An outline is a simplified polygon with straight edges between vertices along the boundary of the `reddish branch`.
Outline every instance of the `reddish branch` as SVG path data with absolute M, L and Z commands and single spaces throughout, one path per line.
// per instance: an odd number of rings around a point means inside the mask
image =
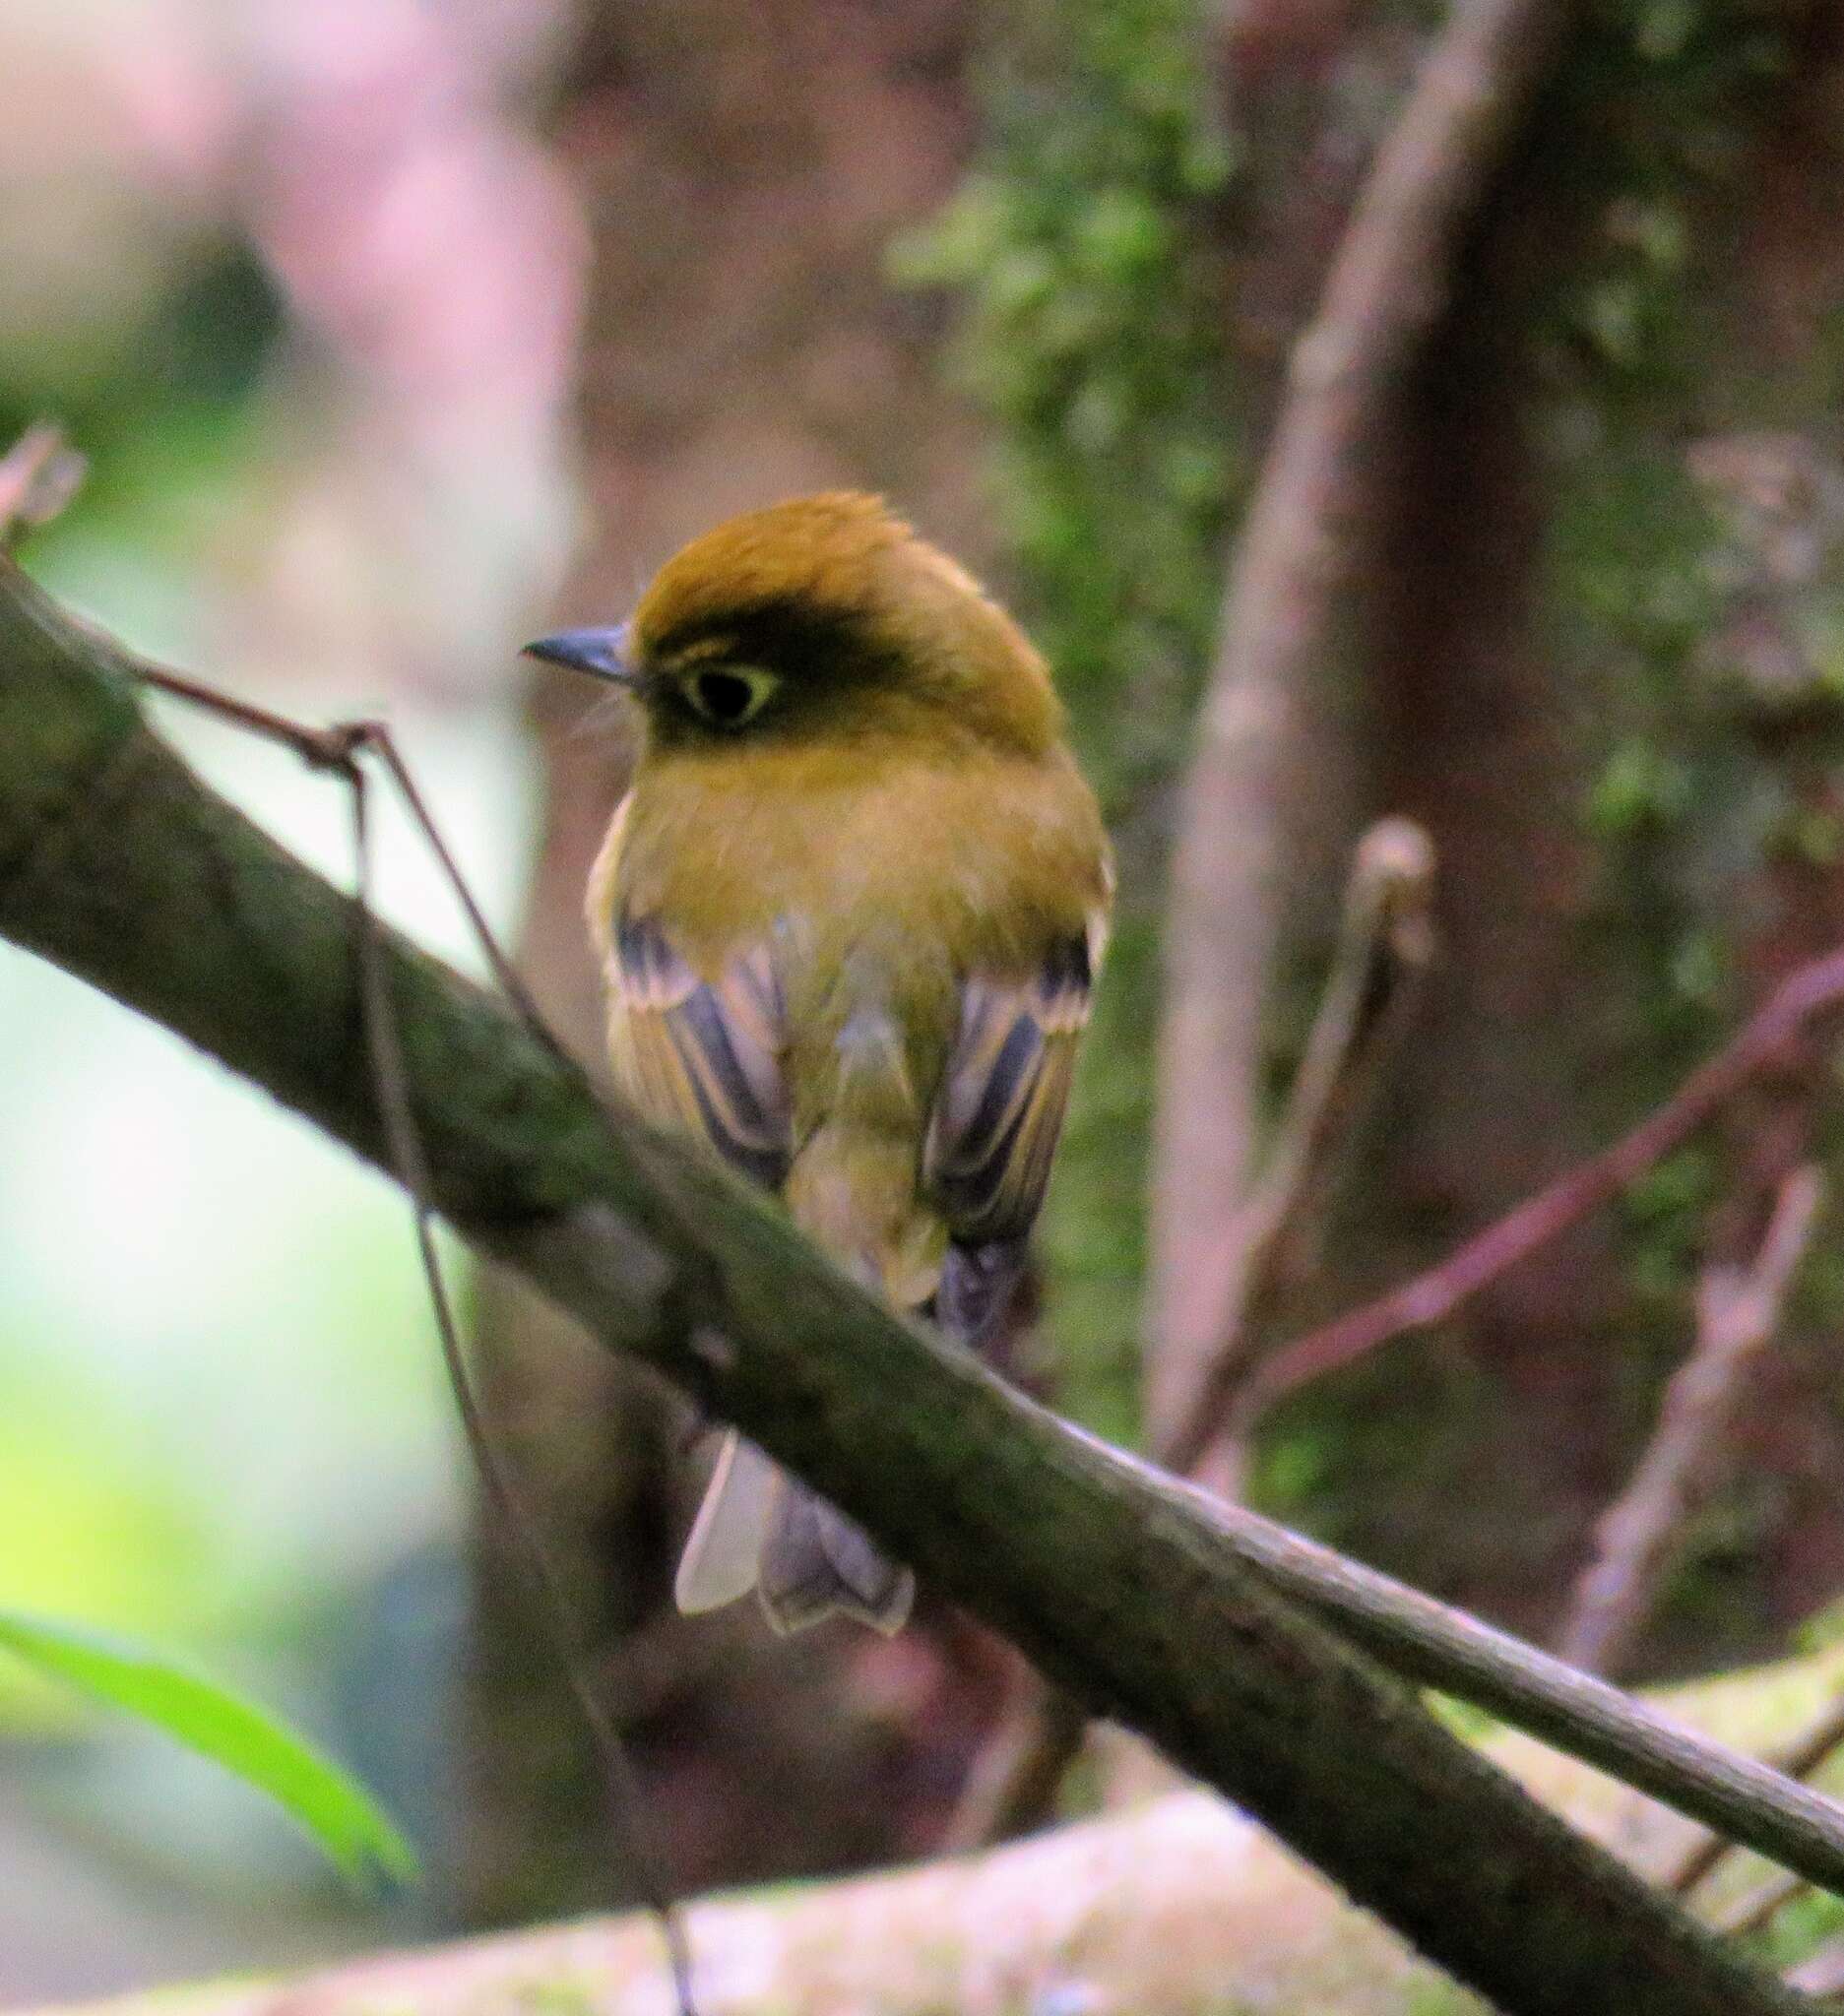
M 1399 1335 L 1437 1323 L 1497 1277 L 1613 1199 L 1686 1140 L 1751 1078 L 1778 1060 L 1814 1020 L 1844 1006 L 1844 949 L 1796 969 L 1732 1040 L 1688 1077 L 1672 1098 L 1614 1145 L 1576 1166 L 1421 1276 L 1300 1340 L 1270 1359 L 1244 1390 L 1238 1411 L 1251 1417 L 1301 1386 L 1353 1361 Z

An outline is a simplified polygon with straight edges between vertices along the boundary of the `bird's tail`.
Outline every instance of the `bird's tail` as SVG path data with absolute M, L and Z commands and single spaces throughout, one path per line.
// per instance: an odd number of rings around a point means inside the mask
M 861 1528 L 832 1505 L 779 1470 L 761 1450 L 730 1430 L 678 1566 L 674 1594 L 681 1612 L 696 1613 L 726 1606 L 755 1589 L 772 1626 L 785 1635 L 803 1630 L 838 1611 L 890 1635 L 907 1621 L 915 1594 L 914 1575 L 885 1556 Z M 1023 1241 L 1004 1241 L 975 1247 L 949 1246 L 930 1312 L 941 1331 L 977 1351 L 991 1350 L 1023 1265 Z
M 915 1591 L 914 1575 L 886 1558 L 854 1521 L 778 1469 L 756 1446 L 731 1430 L 727 1433 L 712 1480 L 685 1547 L 675 1578 L 675 1599 L 680 1611 L 694 1613 L 728 1605 L 754 1588 L 772 1626 L 784 1635 L 797 1632 L 839 1611 L 888 1634 L 897 1631 L 908 1618 Z

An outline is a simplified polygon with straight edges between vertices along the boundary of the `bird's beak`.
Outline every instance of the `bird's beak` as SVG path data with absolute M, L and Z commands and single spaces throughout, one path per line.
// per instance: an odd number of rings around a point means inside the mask
M 523 655 L 583 671 L 604 679 L 630 686 L 636 683 L 637 671 L 629 657 L 630 626 L 625 623 L 611 627 L 588 627 L 563 631 L 525 645 Z

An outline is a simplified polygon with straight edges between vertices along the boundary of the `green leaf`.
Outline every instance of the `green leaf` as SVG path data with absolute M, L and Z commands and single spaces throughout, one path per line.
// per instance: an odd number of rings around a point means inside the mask
M 0 1607 L 0 1650 L 104 1703 L 137 1715 L 270 1796 L 315 1836 L 332 1860 L 355 1883 L 380 1875 L 407 1882 L 415 1875 L 415 1857 L 406 1840 L 355 1782 L 298 1737 L 238 1697 L 167 1661 L 93 1629 Z

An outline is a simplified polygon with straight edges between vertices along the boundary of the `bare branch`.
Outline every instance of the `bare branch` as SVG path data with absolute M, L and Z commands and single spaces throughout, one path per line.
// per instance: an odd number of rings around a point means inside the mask
M 1324 992 L 1263 1173 L 1223 1243 L 1217 1345 L 1206 1371 L 1168 1429 L 1154 1440 L 1155 1458 L 1174 1471 L 1233 1494 L 1223 1469 L 1240 1470 L 1240 1463 L 1217 1446 L 1241 1380 L 1257 1358 L 1281 1292 L 1298 1271 L 1290 1249 L 1305 1238 L 1389 1055 L 1411 1016 L 1433 949 L 1432 897 L 1435 851 L 1423 827 L 1397 816 L 1374 824 L 1356 849 L 1339 938 Z
M 1396 1674 L 1465 1701 L 1709 1824 L 1727 1837 L 1804 1874 L 1815 1858 L 1831 1864 L 1840 1804 L 1751 1758 L 1693 1734 L 1646 1703 L 1510 1635 L 1250 1511 L 1185 1487 L 1236 1544 L 1239 1554 L 1297 1600 L 1312 1607 Z
M 941 2016 L 944 2011 L 1132 2011 L 1134 2016 L 1203 2016 L 1204 2011 L 1327 2016 L 1359 2004 L 1367 2016 L 1431 2016 L 1457 2003 L 1394 1936 L 1219 1800 L 1189 1790 L 985 1854 L 864 1875 L 694 1900 L 686 1911 L 707 1978 L 711 2016 Z M 633 1913 L 350 1962 L 290 1980 L 171 1987 L 64 2016 L 536 2016 L 548 2010 L 629 2016 L 662 2010 L 650 1925 Z M 1655 1865 L 1672 1823 L 1638 1795 L 1614 1794 L 1588 1770 L 1502 1735 L 1485 1745 L 1545 1803 L 1605 1831 L 1635 1868 Z M 1759 1678 L 1763 1702 L 1807 1679 L 1793 1667 Z M 1671 1697 L 1687 1719 L 1705 1714 L 1701 1689 Z M 1625 2016 L 1618 1993 L 1592 2015 Z
M 1133 2011 L 1135 2016 L 1187 2016 L 1231 2008 L 1330 2016 L 1360 1984 L 1366 2016 L 1424 2016 L 1452 2000 L 1390 1933 L 1222 1802 L 1191 1790 L 988 1853 L 872 1874 L 695 1900 L 685 1909 L 706 1978 L 711 2016 L 876 2011 L 878 2016 L 931 2016 L 1024 2002 L 1044 2016 L 1060 2007 Z M 61 2012 L 71 2016 L 510 2016 L 543 2007 L 634 2016 L 662 2008 L 651 1925 L 636 1913 L 353 1961 L 289 1980 L 163 1987 L 153 1995 Z M 1612 1793 L 1599 1775 L 1518 1738 L 1494 1734 L 1484 1745 L 1547 1804 L 1599 1830 L 1636 1869 L 1657 1868 L 1677 1832 L 1670 1818 L 1636 1793 Z M 1772 1719 L 1838 1671 L 1829 1654 L 1750 1676 L 1672 1691 L 1663 1704 L 1694 1727 Z
M 1320 674 L 1346 604 L 1369 502 L 1373 448 L 1411 365 L 1445 312 L 1447 284 L 1464 231 L 1514 143 L 1569 17 L 1562 0 L 1458 0 L 1430 48 L 1401 113 L 1379 149 L 1329 271 L 1315 317 L 1292 351 L 1289 390 L 1231 566 L 1222 638 L 1199 717 L 1197 747 L 1185 785 L 1172 873 L 1154 1180 L 1161 1356 L 1211 1357 L 1220 1306 L 1200 1259 L 1214 1250 L 1246 1181 L 1243 1116 L 1257 1077 L 1260 1016 L 1313 733 Z
M 1833 1699 L 1807 1727 L 1765 1760 L 1786 1777 L 1803 1780 L 1816 1772 L 1844 1742 L 1844 1693 Z M 1736 1845 L 1717 1834 L 1708 1834 L 1691 1846 L 1666 1880 L 1666 1887 L 1674 1894 L 1684 1896 L 1704 1880 Z
M 1695 1345 L 1666 1388 L 1652 1439 L 1624 1490 L 1596 1526 L 1594 1557 L 1578 1582 L 1561 1646 L 1564 1659 L 1591 1671 L 1618 1671 L 1644 1622 L 1690 1512 L 1707 1483 L 1711 1463 L 1737 1412 L 1749 1368 L 1770 1342 L 1824 1193 L 1819 1170 L 1807 1165 L 1787 1175 L 1754 1264 L 1749 1268 L 1710 1267 L 1698 1285 Z

